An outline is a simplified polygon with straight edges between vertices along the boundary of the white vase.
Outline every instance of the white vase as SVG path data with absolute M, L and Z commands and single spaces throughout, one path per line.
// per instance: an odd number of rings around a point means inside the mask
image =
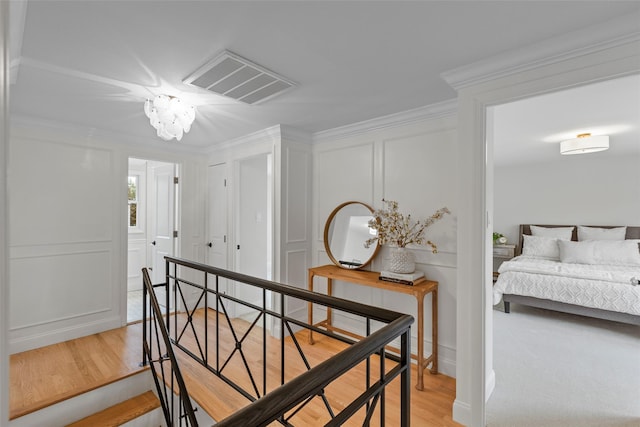
M 409 250 L 403 247 L 396 247 L 391 249 L 391 256 L 389 261 L 388 270 L 395 273 L 413 273 L 415 270 L 415 257 L 413 253 Z

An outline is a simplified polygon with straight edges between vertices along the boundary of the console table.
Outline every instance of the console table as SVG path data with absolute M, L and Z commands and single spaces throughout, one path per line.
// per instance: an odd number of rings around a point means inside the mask
M 417 356 L 411 355 L 417 362 L 417 383 L 416 387 L 419 391 L 424 389 L 423 377 L 424 369 L 431 363 L 430 373 L 436 374 L 438 366 L 437 352 L 438 348 L 438 329 L 437 298 L 438 282 L 424 279 L 417 282 L 413 285 L 407 285 L 379 280 L 380 273 L 376 272 L 344 269 L 334 265 L 327 265 L 308 269 L 308 289 L 312 292 L 314 287 L 313 280 L 315 276 L 327 278 L 327 294 L 332 296 L 333 288 L 333 279 L 355 284 L 361 285 L 412 295 L 417 299 L 417 330 L 418 352 Z M 424 297 L 430 292 L 432 296 L 432 354 L 428 357 L 424 358 Z M 313 303 L 308 303 L 308 321 L 311 325 L 341 332 L 354 337 L 361 338 L 361 337 L 338 328 L 332 325 L 332 310 L 328 306 L 326 319 L 314 325 L 313 320 Z M 313 345 L 313 336 L 310 330 L 309 341 Z

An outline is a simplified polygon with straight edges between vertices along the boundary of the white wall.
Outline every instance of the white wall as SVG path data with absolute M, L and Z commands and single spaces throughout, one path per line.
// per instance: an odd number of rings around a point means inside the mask
M 428 278 L 439 282 L 439 371 L 455 377 L 456 328 L 455 323 L 456 299 L 456 197 L 457 173 L 455 160 L 456 140 L 455 119 L 453 105 L 448 116 L 437 115 L 431 116 L 427 108 L 420 118 L 404 124 L 402 114 L 381 126 L 375 121 L 321 133 L 316 136 L 314 147 L 313 209 L 315 217 L 313 223 L 314 245 L 312 265 L 331 264 L 324 248 L 323 233 L 326 220 L 335 207 L 346 201 L 359 201 L 376 208 L 381 207 L 383 198 L 398 201 L 400 210 L 417 218 L 424 218 L 445 205 L 453 212 L 429 228 L 426 235 L 438 245 L 439 252 L 433 255 L 428 247 L 413 248 L 417 261 L 417 270 L 424 271 Z M 336 281 L 333 295 L 417 316 L 416 303 L 413 297 Z M 383 247 L 369 268 L 375 271 L 382 270 L 389 255 L 388 248 Z M 425 331 L 431 331 L 430 305 L 428 296 L 425 306 Z M 314 287 L 320 290 L 325 289 L 325 279 L 317 278 Z M 412 348 L 417 348 L 416 334 L 417 326 L 412 327 Z M 431 335 L 425 336 L 425 353 L 431 350 Z
M 273 230 L 272 243 L 273 251 L 272 280 L 301 288 L 305 287 L 311 249 L 311 159 L 312 153 L 310 135 L 285 126 L 278 125 L 229 142 L 211 152 L 209 159 L 209 165 L 224 163 L 229 165 L 229 176 L 234 176 L 240 160 L 270 153 L 272 161 L 272 172 L 270 185 L 272 189 L 272 209 Z M 285 300 L 287 314 L 302 320 L 306 318 L 306 303 L 289 298 Z M 228 211 L 230 234 L 230 248 L 234 248 L 237 243 L 237 237 L 234 232 L 238 214 L 230 204 Z M 230 199 L 234 199 L 234 194 L 239 190 L 237 184 L 231 180 L 228 187 L 231 194 Z M 229 268 L 234 269 L 234 251 L 229 249 Z M 274 334 L 278 335 L 278 330 L 274 329 Z M 279 309 L 276 302 L 274 309 Z
M 607 151 L 582 155 L 562 156 L 558 153 L 558 157 L 555 161 L 542 164 L 525 164 L 499 167 L 495 167 L 494 202 L 494 228 L 505 235 L 511 243 L 518 244 L 518 225 L 522 223 L 554 224 L 603 225 L 640 225 L 640 175 L 637 170 L 640 163 L 640 155 L 620 156 L 610 155 Z
M 181 241 L 184 256 L 194 260 L 202 259 L 202 254 L 192 250 L 196 241 L 202 247 L 204 198 L 196 193 L 205 189 L 196 183 L 204 178 L 204 167 L 190 155 L 135 148 L 116 139 L 111 141 L 91 139 L 76 133 L 73 129 L 47 128 L 38 124 L 13 123 L 11 138 L 9 188 L 11 224 L 9 237 L 10 289 L 10 352 L 17 352 L 121 326 L 126 323 L 127 248 L 126 195 L 129 156 L 144 157 L 183 163 L 183 171 Z
M 9 351 L 8 346 L 9 304 L 8 297 L 9 293 L 8 286 L 8 218 L 7 195 L 7 182 L 6 178 L 8 162 L 9 120 L 8 108 L 9 102 L 9 45 L 8 41 L 9 35 L 9 2 L 0 2 L 0 425 L 5 425 L 9 418 L 8 403 L 8 355 Z

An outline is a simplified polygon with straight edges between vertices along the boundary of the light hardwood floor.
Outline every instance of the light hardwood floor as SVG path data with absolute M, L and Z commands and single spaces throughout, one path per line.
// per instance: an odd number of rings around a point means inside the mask
M 140 367 L 141 357 L 142 324 L 137 324 L 12 355 L 10 359 L 10 391 L 9 396 L 10 420 L 135 374 L 145 369 Z
M 11 419 L 140 371 L 141 323 L 11 356 L 10 373 L 11 377 L 10 404 Z M 411 425 L 416 426 L 459 426 L 451 418 L 452 406 L 455 395 L 455 380 L 444 375 L 425 374 L 425 388 L 422 392 L 415 389 L 416 369 L 412 366 Z M 249 402 L 196 362 L 185 357 L 180 357 L 182 370 L 190 394 L 213 418 L 222 419 Z M 365 366 L 361 364 L 327 388 L 327 397 L 334 410 L 340 410 L 361 391 Z M 309 345 L 303 331 L 298 336 L 298 341 L 311 365 L 315 365 L 337 353 L 345 346 L 341 342 L 313 335 L 317 343 Z M 316 397 L 310 406 L 291 420 L 292 424 L 308 426 L 323 425 L 329 418 L 320 399 Z M 280 374 L 279 341 L 268 336 L 267 390 L 278 387 Z M 298 375 L 306 369 L 291 339 L 286 338 L 286 379 Z M 249 334 L 242 345 L 250 366 L 258 366 L 262 357 L 261 351 L 254 350 L 251 346 L 261 346 L 262 334 L 259 328 Z M 386 391 L 388 426 L 395 426 L 399 417 L 398 396 L 399 382 L 398 378 Z M 250 386 L 250 380 L 236 351 L 224 373 L 245 387 Z M 235 343 L 228 329 L 220 329 L 221 354 L 227 356 L 233 352 Z M 197 332 L 204 326 L 204 313 L 201 309 L 194 315 Z M 189 328 L 183 339 L 186 346 L 195 351 L 196 347 Z M 248 322 L 233 320 L 240 333 L 247 330 Z M 256 369 L 253 373 L 260 389 L 262 382 L 262 369 Z M 213 358 L 215 345 L 209 344 L 209 357 Z M 208 309 L 208 318 L 215 318 L 216 312 Z M 180 326 L 184 317 L 178 316 Z M 386 370 L 391 368 L 391 363 L 387 363 Z

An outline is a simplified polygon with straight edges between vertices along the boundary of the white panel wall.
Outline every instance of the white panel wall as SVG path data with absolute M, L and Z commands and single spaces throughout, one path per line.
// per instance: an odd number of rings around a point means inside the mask
M 323 233 L 326 218 L 337 205 L 350 200 L 360 201 L 379 208 L 383 198 L 398 201 L 400 210 L 417 218 L 426 218 L 440 207 L 446 206 L 454 213 L 429 228 L 426 235 L 438 245 L 439 251 L 436 255 L 425 247 L 414 248 L 418 270 L 425 272 L 428 278 L 439 281 L 439 370 L 447 375 L 455 376 L 456 321 L 456 191 L 457 181 L 455 156 L 456 144 L 455 116 L 435 118 L 425 118 L 411 123 L 372 130 L 362 129 L 354 134 L 341 135 L 339 131 L 326 135 L 320 134 L 314 147 L 314 213 L 314 253 L 313 266 L 331 263 L 324 250 Z M 336 281 L 334 295 L 410 314 L 417 318 L 415 299 L 409 296 Z M 384 269 L 389 253 L 388 248 L 383 247 L 370 267 L 374 272 Z M 425 331 L 431 331 L 430 297 L 426 297 L 425 309 Z M 319 290 L 325 289 L 325 279 L 317 278 L 314 286 Z M 431 351 L 431 336 L 425 336 L 425 351 Z M 416 329 L 414 324 L 412 348 L 417 348 Z M 351 323 L 351 319 L 343 318 L 345 324 Z
M 499 167 L 495 167 L 494 202 L 494 226 L 496 230 L 506 235 L 509 241 L 518 243 L 518 225 L 522 223 L 600 225 L 640 225 L 640 175 L 637 171 L 640 160 L 640 155 L 630 156 L 615 156 L 605 152 L 582 155 L 566 156 L 558 156 L 557 161 L 540 164 L 527 164 Z
M 194 155 L 149 149 L 114 138 L 110 141 L 89 139 L 72 128 L 54 128 L 33 122 L 15 122 L 12 128 L 9 165 L 10 229 L 9 239 L 10 287 L 10 352 L 17 352 L 122 326 L 126 323 L 126 302 L 128 259 L 126 214 L 128 157 L 147 158 L 181 163 L 187 177 L 181 183 L 181 200 L 188 202 L 182 212 L 182 229 L 187 232 L 180 240 L 184 256 L 195 259 L 200 255 L 193 252 L 194 242 L 203 236 L 203 196 L 194 200 L 192 188 L 204 179 L 204 168 Z
M 311 257 L 311 178 L 312 155 L 310 135 L 285 126 L 278 125 L 233 141 L 229 141 L 225 146 L 212 152 L 209 158 L 209 164 L 228 163 L 231 168 L 229 175 L 233 176 L 238 161 L 260 154 L 272 154 L 273 170 L 272 180 L 273 198 L 273 280 L 279 282 L 305 288 L 307 271 Z M 288 301 L 286 308 L 288 315 L 306 319 L 306 307 L 298 301 Z M 229 206 L 228 214 L 232 224 L 237 216 L 234 206 Z M 229 186 L 231 194 L 238 191 L 237 184 L 231 181 Z M 230 234 L 231 247 L 235 247 L 235 236 L 231 225 Z M 229 251 L 230 268 L 233 268 L 233 252 Z M 278 300 L 274 309 L 279 309 Z M 274 329 L 274 334 L 278 335 L 278 330 Z
M 123 216 L 124 208 L 118 210 L 118 186 L 113 182 L 118 170 L 113 151 L 101 148 L 33 138 L 14 138 L 11 145 L 10 172 L 11 225 L 10 230 L 10 338 L 15 350 L 32 346 L 28 343 L 34 339 L 38 341 L 55 330 L 69 332 L 80 329 L 82 325 L 115 327 L 120 325 L 120 312 L 117 289 L 113 286 L 119 275 L 119 267 L 116 255 L 119 240 L 118 231 L 120 221 L 114 221 L 112 217 Z
M 280 282 L 301 288 L 306 288 L 307 270 L 310 266 L 312 242 L 311 221 L 311 205 L 312 159 L 310 139 L 308 135 L 299 135 L 286 128 L 281 143 L 281 158 L 282 196 L 280 202 L 282 208 L 280 217 L 283 221 L 280 237 Z M 289 299 L 286 303 L 286 311 L 288 315 L 302 320 L 306 319 L 306 304 L 301 301 Z

